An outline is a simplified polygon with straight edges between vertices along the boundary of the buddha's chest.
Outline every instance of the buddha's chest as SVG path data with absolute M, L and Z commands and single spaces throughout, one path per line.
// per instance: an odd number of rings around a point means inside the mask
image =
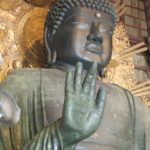
M 99 149 L 106 150 L 133 150 L 133 148 L 131 148 L 133 143 L 133 140 L 132 127 L 129 114 L 128 114 L 124 112 L 124 114 L 116 111 L 111 111 L 113 110 L 109 109 L 108 110 L 109 104 L 106 104 L 106 107 L 102 123 L 101 124 L 97 130 L 93 135 L 77 145 L 75 149 L 76 150 L 101 150 Z M 63 109 L 62 102 L 54 103 L 56 102 L 52 101 L 47 104 L 46 107 L 47 111 L 49 109 L 47 112 L 47 120 L 49 120 L 49 122 L 54 122 L 52 121 L 56 120 L 62 116 L 62 111 Z
M 77 145 L 75 150 L 101 150 L 99 149 L 108 150 L 128 150 L 132 149 L 133 150 L 131 147 L 132 143 L 132 125 L 130 113 L 128 104 L 127 100 L 122 100 L 123 97 L 124 99 L 124 94 L 122 97 L 117 95 L 122 95 L 117 93 L 115 94 L 111 94 L 113 93 L 108 91 L 111 89 L 107 89 L 108 93 L 107 94 L 105 109 L 104 113 L 103 120 L 97 131 L 90 137 Z M 62 77 L 58 76 L 57 79 L 52 80 L 48 82 L 47 87 L 45 86 L 43 87 L 47 88 L 43 90 L 42 94 L 45 99 L 44 102 L 44 108 L 46 116 L 46 119 L 48 123 L 53 123 L 51 122 L 55 121 L 62 116 L 63 107 L 65 91 L 65 77 Z M 97 84 L 97 88 L 101 85 Z M 116 102 L 120 101 L 120 103 Z M 118 98 L 118 100 L 115 99 Z
M 114 112 L 113 113 L 109 111 L 107 112 L 105 111 L 104 117 L 102 122 L 101 124 L 95 133 L 90 137 L 80 143 L 76 146 L 75 150 L 101 150 L 99 149 L 106 150 L 133 150 L 132 146 L 133 142 L 133 138 L 132 129 L 131 123 L 128 117 L 130 116 L 123 116 Z M 61 106 L 56 113 L 53 113 L 49 114 L 49 119 L 56 120 L 56 119 L 59 115 L 59 112 L 61 115 L 61 109 L 59 109 L 63 106 Z M 52 110 L 56 110 L 57 109 L 57 105 L 54 109 L 54 106 Z

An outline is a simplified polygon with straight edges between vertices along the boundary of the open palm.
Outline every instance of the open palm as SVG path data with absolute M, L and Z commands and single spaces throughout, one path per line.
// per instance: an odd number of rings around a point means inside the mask
M 64 130 L 66 130 L 70 131 L 75 140 L 80 140 L 85 138 L 89 136 L 96 131 L 96 130 L 100 125 L 102 118 L 104 109 L 105 97 L 105 92 L 102 88 L 98 90 L 97 97 L 95 93 L 95 89 L 97 70 L 97 65 L 95 62 L 92 66 L 86 75 L 84 80 L 82 84 L 82 77 L 81 79 L 82 73 L 82 64 L 78 63 L 76 67 L 74 78 L 71 70 L 67 74 L 65 92 L 65 99 L 63 115 L 62 122 Z

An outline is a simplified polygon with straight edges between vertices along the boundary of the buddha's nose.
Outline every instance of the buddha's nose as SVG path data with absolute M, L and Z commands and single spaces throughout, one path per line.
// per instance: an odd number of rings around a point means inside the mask
M 90 33 L 87 37 L 87 40 L 90 41 L 94 42 L 99 43 L 101 44 L 103 41 L 102 36 L 99 30 L 99 25 L 92 24 L 91 26 Z

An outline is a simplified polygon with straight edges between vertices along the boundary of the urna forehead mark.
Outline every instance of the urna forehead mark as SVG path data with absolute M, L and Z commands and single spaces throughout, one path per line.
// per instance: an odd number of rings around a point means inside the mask
M 98 12 L 94 15 L 98 18 L 102 17 L 101 16 L 101 13 L 99 12 Z

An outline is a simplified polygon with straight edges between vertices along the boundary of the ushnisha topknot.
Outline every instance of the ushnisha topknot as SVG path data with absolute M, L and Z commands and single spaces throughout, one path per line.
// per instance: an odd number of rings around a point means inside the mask
M 116 19 L 116 14 L 114 9 L 110 1 L 108 0 L 59 0 L 49 12 L 45 23 L 45 26 L 49 28 L 49 30 L 50 34 L 54 35 L 56 31 L 62 23 L 66 13 L 72 8 L 77 7 L 84 7 L 94 9 L 99 11 L 104 12 L 112 16 L 112 21 L 115 27 Z

